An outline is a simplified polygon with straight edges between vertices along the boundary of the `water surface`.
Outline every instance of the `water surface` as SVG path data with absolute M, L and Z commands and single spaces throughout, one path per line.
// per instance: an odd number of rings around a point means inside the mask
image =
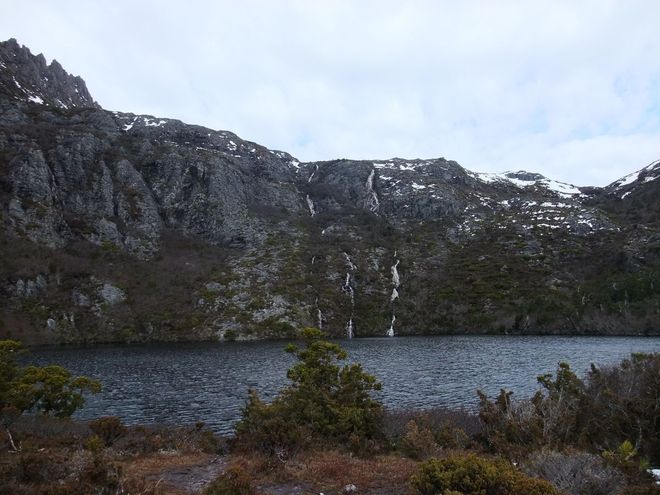
M 255 388 L 263 398 L 270 398 L 287 383 L 286 372 L 295 359 L 283 351 L 284 341 L 257 342 L 131 345 L 81 348 L 50 348 L 34 350 L 29 359 L 36 364 L 62 364 L 74 373 L 98 378 L 103 384 L 103 392 L 88 399 L 85 407 L 77 416 L 83 419 L 116 414 L 128 424 L 165 423 L 182 425 L 201 420 L 218 432 L 228 432 L 238 418 L 249 388 Z M 475 410 L 478 404 L 476 389 L 495 395 L 502 388 L 513 389 L 517 397 L 528 397 L 537 389 L 536 375 L 555 370 L 558 362 L 567 361 L 578 374 L 584 375 L 592 362 L 602 365 L 616 363 L 632 352 L 660 352 L 660 337 L 577 337 L 437 336 L 358 339 L 339 341 L 347 350 L 351 361 L 361 362 L 365 370 L 377 376 L 383 384 L 381 399 L 389 408 L 424 408 L 438 406 L 461 407 Z

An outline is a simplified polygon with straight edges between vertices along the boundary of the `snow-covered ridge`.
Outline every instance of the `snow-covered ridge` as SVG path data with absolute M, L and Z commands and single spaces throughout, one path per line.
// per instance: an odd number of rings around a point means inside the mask
M 519 188 L 536 187 L 542 187 L 556 193 L 560 196 L 566 198 L 570 198 L 581 194 L 581 190 L 574 185 L 557 181 L 544 177 L 539 174 L 534 174 L 520 171 L 518 172 L 490 173 L 480 173 L 468 172 L 468 174 L 484 183 L 509 183 Z
M 658 160 L 637 171 L 623 177 L 614 182 L 608 187 L 612 187 L 616 190 L 619 190 L 641 180 L 641 183 L 647 183 L 660 178 L 660 160 Z M 622 199 L 626 197 L 631 192 L 629 191 L 622 195 Z
M 143 127 L 160 127 L 166 125 L 171 119 L 161 119 L 146 115 L 139 115 L 127 114 L 116 111 L 112 112 L 115 117 L 124 123 L 122 130 L 127 131 L 131 130 L 134 126 Z
M 390 160 L 373 162 L 373 167 L 377 169 L 386 169 L 402 171 L 412 171 L 432 164 L 432 160 L 414 161 L 396 160 L 392 159 Z

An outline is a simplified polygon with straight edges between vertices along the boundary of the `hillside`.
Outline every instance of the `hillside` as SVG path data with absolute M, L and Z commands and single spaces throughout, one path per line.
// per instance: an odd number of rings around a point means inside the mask
M 524 171 L 481 175 L 443 158 L 301 163 L 286 152 L 271 150 L 226 131 L 216 131 L 166 118 L 102 110 L 81 80 L 11 40 L 0 44 L 0 337 L 12 336 L 28 343 L 191 340 L 284 337 L 305 326 L 315 325 L 335 336 L 356 336 L 464 333 L 660 334 L 660 179 L 660 162 L 656 162 L 603 188 L 577 187 Z

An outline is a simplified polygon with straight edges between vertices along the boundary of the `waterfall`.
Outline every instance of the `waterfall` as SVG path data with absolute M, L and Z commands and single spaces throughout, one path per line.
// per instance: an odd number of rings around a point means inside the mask
M 393 337 L 395 336 L 394 329 L 394 324 L 396 320 L 396 316 L 393 314 L 390 327 L 387 331 L 387 334 L 385 334 L 389 337 Z
M 374 213 L 378 212 L 379 206 L 379 200 L 377 195 L 373 187 L 373 182 L 375 174 L 375 169 L 372 169 L 369 175 L 365 184 L 366 191 L 366 195 L 364 201 L 364 206 L 370 211 Z
M 400 277 L 398 271 L 398 267 L 400 260 L 396 259 L 397 251 L 394 252 L 395 263 L 391 266 L 391 270 L 392 280 L 391 282 L 393 287 L 390 299 L 390 303 L 393 304 L 395 300 L 399 298 L 399 294 L 398 289 L 400 285 Z M 394 306 L 392 309 L 392 316 L 391 325 L 386 334 L 387 336 L 392 337 L 395 335 L 394 328 L 394 324 L 396 320 L 396 316 L 394 312 Z
M 316 256 L 313 256 L 311 259 L 311 264 L 314 265 L 315 263 Z
M 400 280 L 397 268 L 400 262 L 400 260 L 396 260 L 395 264 L 391 267 L 392 280 L 392 284 L 393 284 L 395 288 L 398 288 L 400 284 Z
M 352 286 L 351 285 L 351 277 L 350 273 L 346 273 L 346 277 L 342 290 L 350 296 L 351 304 L 352 307 L 354 304 L 354 290 Z
M 318 164 L 315 167 L 315 169 L 309 177 L 307 182 L 310 184 L 315 174 L 318 170 L 319 167 Z
M 346 260 L 348 266 L 351 271 L 355 271 L 357 268 L 358 267 L 354 264 L 353 263 L 349 255 L 345 252 L 343 254 Z
M 313 217 L 316 213 L 316 212 L 313 201 L 312 200 L 309 195 L 308 193 L 306 196 L 306 200 L 310 213 L 311 216 Z
M 342 286 L 342 291 L 347 294 L 350 298 L 351 307 L 350 316 L 349 320 L 346 326 L 347 338 L 353 338 L 354 334 L 353 326 L 354 306 L 355 303 L 354 298 L 354 289 L 351 283 L 352 281 L 352 272 L 356 271 L 357 267 L 352 261 L 349 255 L 345 251 L 343 254 L 345 258 L 348 269 L 346 275 L 345 280 Z
M 320 309 L 317 309 L 317 313 L 318 327 L 319 330 L 322 330 L 323 326 L 323 315 Z

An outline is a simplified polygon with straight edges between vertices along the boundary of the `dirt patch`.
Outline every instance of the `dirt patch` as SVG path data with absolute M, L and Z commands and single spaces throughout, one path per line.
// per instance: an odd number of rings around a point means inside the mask
M 136 475 L 157 484 L 162 492 L 173 495 L 198 494 L 212 481 L 225 471 L 229 463 L 226 456 L 214 456 L 205 454 L 189 455 L 172 455 L 161 455 L 143 459 L 129 467 L 131 474 Z
M 170 470 L 165 470 L 158 475 L 158 478 L 161 482 L 161 486 L 173 488 L 179 492 L 187 494 L 194 494 L 201 493 L 204 488 L 225 471 L 228 465 L 228 460 L 224 457 L 215 457 L 206 462 L 185 466 Z

